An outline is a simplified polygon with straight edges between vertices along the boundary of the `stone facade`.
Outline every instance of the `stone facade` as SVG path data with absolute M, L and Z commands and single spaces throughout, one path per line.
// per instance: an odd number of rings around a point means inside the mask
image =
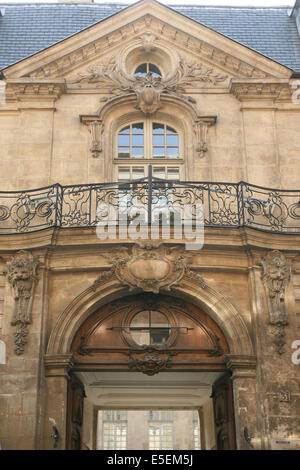
M 241 181 L 268 188 L 287 190 L 299 190 L 300 106 L 292 102 L 292 71 L 245 47 L 150 0 L 145 0 L 114 16 L 4 70 L 6 86 L 6 102 L 0 105 L 0 128 L 1 154 L 0 191 L 22 191 L 56 184 L 71 185 L 117 181 L 116 141 L 118 130 L 128 122 L 152 118 L 178 129 L 182 158 L 171 164 L 180 166 L 182 180 L 237 183 Z M 123 252 L 134 246 L 133 240 L 100 241 L 93 228 L 64 228 L 50 227 L 45 230 L 0 235 L 0 339 L 6 344 L 6 362 L 0 365 L 0 441 L 3 449 L 53 449 L 53 422 L 59 431 L 58 449 L 66 448 L 67 404 L 67 385 L 73 365 L 71 350 L 72 341 L 80 325 L 99 307 L 127 295 L 129 286 L 133 293 L 143 292 L 150 286 L 143 280 L 136 284 L 122 265 L 118 272 L 111 261 L 124 258 Z M 183 240 L 179 242 L 171 236 L 163 245 L 175 248 L 186 264 L 182 271 L 171 270 L 165 283 L 156 281 L 156 293 L 164 293 L 187 300 L 205 311 L 217 323 L 227 340 L 230 352 L 226 357 L 226 367 L 232 373 L 237 449 L 258 449 L 295 448 L 300 445 L 300 407 L 299 352 L 300 278 L 299 231 L 292 234 L 266 232 L 244 227 L 238 229 L 211 227 L 205 230 L 205 244 L 202 250 L 192 252 L 188 259 Z M 155 83 L 136 81 L 132 74 L 144 57 L 161 69 L 162 79 Z M 250 441 L 245 440 L 245 428 L 249 431 Z M 120 274 L 100 277 L 104 272 Z

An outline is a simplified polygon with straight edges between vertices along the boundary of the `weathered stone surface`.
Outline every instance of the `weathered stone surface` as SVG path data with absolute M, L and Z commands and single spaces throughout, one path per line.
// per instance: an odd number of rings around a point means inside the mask
M 135 8 L 109 19 L 10 68 L 6 73 L 10 81 L 6 104 L 0 105 L 0 139 L 1 143 L 0 190 L 26 190 L 58 183 L 65 185 L 116 181 L 117 166 L 126 164 L 117 160 L 117 132 L 129 122 L 146 121 L 144 111 L 158 105 L 154 119 L 178 130 L 182 158 L 171 163 L 182 167 L 183 180 L 245 182 L 272 188 L 299 189 L 300 115 L 289 96 L 279 98 L 278 88 L 288 91 L 291 71 L 179 15 L 173 15 L 161 5 L 152 4 L 147 16 L 138 3 Z M 6 364 L 0 364 L 0 441 L 3 449 L 53 449 L 51 418 L 60 432 L 59 450 L 66 447 L 67 396 L 68 376 L 73 367 L 70 351 L 72 340 L 84 320 L 100 306 L 128 295 L 128 285 L 141 291 L 152 281 L 157 281 L 153 291 L 170 287 L 169 294 L 195 303 L 216 321 L 231 345 L 227 366 L 232 371 L 237 444 L 239 449 L 250 449 L 243 434 L 246 426 L 255 448 L 272 449 L 274 438 L 299 437 L 300 395 L 299 365 L 292 363 L 292 341 L 299 340 L 300 290 L 299 235 L 272 234 L 245 229 L 210 228 L 206 230 L 204 249 L 194 253 L 190 268 L 194 276 L 189 277 L 181 259 L 174 257 L 171 267 L 159 256 L 146 267 L 140 259 L 131 267 L 133 280 L 113 277 L 113 264 L 122 258 L 124 249 L 132 249 L 133 240 L 99 241 L 94 228 L 57 230 L 52 227 L 41 232 L 0 235 L 0 339 L 6 343 Z M 14 306 L 14 299 L 8 283 L 2 275 L 6 264 L 20 250 L 29 250 L 41 260 L 39 280 L 34 293 L 26 348 L 20 358 L 14 354 L 15 328 L 10 324 Z M 161 84 L 155 100 L 144 95 L 138 103 L 134 79 L 127 90 L 118 86 L 113 90 L 103 82 L 103 67 L 99 73 L 99 63 L 114 59 L 117 66 L 131 74 L 140 59 L 140 48 L 154 46 L 140 37 L 142 33 L 155 35 L 155 46 L 161 51 L 151 56 L 161 69 L 174 74 L 173 89 Z M 290 283 L 284 287 L 284 302 L 287 319 L 285 326 L 285 352 L 278 356 L 270 323 L 270 308 L 259 261 L 273 250 L 280 250 L 292 268 Z M 104 126 L 94 143 L 97 159 L 91 150 L 91 136 L 87 122 L 94 117 Z M 189 64 L 194 60 L 202 66 L 191 67 L 191 76 L 182 75 L 187 82 L 182 84 L 176 74 L 180 64 Z M 204 134 L 193 131 L 205 116 L 211 120 Z M 214 64 L 205 82 L 200 72 L 210 66 Z M 174 248 L 178 241 L 171 237 L 165 248 Z M 45 82 L 47 74 L 53 78 L 53 84 Z M 143 165 L 144 161 L 135 160 L 135 165 Z M 134 256 L 128 256 L 128 266 Z

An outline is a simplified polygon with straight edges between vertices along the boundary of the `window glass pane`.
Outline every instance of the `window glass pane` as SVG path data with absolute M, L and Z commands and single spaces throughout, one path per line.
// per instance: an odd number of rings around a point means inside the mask
M 144 156 L 144 148 L 142 147 L 133 147 L 132 150 L 132 156 L 134 157 L 138 157 L 140 158 Z
M 153 135 L 153 145 L 156 146 L 164 146 L 165 144 L 165 140 L 164 135 Z
M 139 135 L 133 134 L 132 137 L 132 145 L 135 146 L 143 146 L 144 144 L 144 137 L 143 135 Z
M 170 146 L 178 146 L 178 135 L 167 135 L 167 145 Z
M 150 314 L 150 320 L 151 328 L 158 328 L 159 326 L 159 329 L 155 329 L 151 330 L 151 344 L 163 344 L 168 338 L 170 334 L 169 324 L 168 320 L 166 316 L 160 312 L 155 311 L 151 311 Z
M 140 74 L 146 74 L 147 72 L 147 64 L 145 63 L 140 65 L 139 65 L 135 71 L 135 75 Z
M 153 150 L 153 157 L 156 158 L 164 158 L 165 156 L 165 148 L 163 147 L 154 147 Z
M 178 148 L 174 147 L 175 148 L 170 147 L 168 148 L 167 149 L 167 157 L 170 158 L 178 158 L 179 156 Z
M 150 321 L 151 327 L 158 327 L 162 326 L 167 327 L 169 326 L 169 323 L 167 318 L 163 313 L 156 311 L 151 311 L 150 314 Z
M 153 123 L 153 133 L 164 133 L 164 125 L 159 123 Z
M 121 181 L 126 181 L 130 180 L 130 168 L 128 167 L 119 167 L 118 170 L 118 180 Z
M 119 147 L 118 152 L 118 158 L 130 158 L 130 153 L 129 148 L 127 148 Z
M 177 133 L 175 129 L 174 129 L 169 126 L 167 126 L 167 133 Z
M 128 135 L 123 134 L 119 134 L 118 139 L 118 145 L 121 146 L 129 146 L 130 144 L 130 136 Z
M 120 132 L 121 133 L 125 133 L 129 134 L 130 130 L 130 126 L 127 126 L 123 128 Z
M 137 179 L 144 178 L 145 174 L 144 173 L 144 167 L 133 167 L 132 170 L 132 179 Z
M 161 76 L 161 73 L 159 69 L 155 65 L 150 63 L 149 66 L 149 70 L 151 73 L 151 75 L 156 76 Z
M 144 129 L 144 127 L 143 123 L 136 123 L 132 125 L 132 132 L 135 133 L 143 133 Z
M 179 180 L 179 168 L 177 167 L 168 167 L 167 170 L 167 179 L 172 180 Z
M 153 176 L 157 178 L 165 179 L 166 175 L 165 177 L 165 167 L 154 167 L 153 170 Z
M 131 323 L 130 327 L 133 328 L 140 328 L 144 327 L 148 328 L 149 326 L 149 313 L 150 312 L 146 311 L 145 312 L 141 312 L 134 317 Z M 132 338 L 137 344 L 142 345 L 146 344 L 144 345 L 150 344 L 149 339 L 150 341 L 150 335 L 149 331 L 145 330 L 131 330 L 131 334 Z
M 149 311 L 143 311 L 134 316 L 134 317 L 131 322 L 131 327 L 147 327 L 147 329 L 150 325 Z
M 161 328 L 158 330 L 154 329 L 150 331 L 150 337 L 151 345 L 160 345 L 165 343 L 169 337 L 170 336 L 170 332 L 169 328 Z

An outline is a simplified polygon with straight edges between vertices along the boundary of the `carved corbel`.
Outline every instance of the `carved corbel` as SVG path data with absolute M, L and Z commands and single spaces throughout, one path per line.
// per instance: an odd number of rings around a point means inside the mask
M 80 116 L 81 122 L 82 122 L 88 126 L 88 129 L 91 136 L 91 144 L 90 151 L 93 157 L 94 158 L 98 158 L 100 153 L 102 152 L 102 141 L 103 129 L 103 125 L 101 120 L 95 116 Z
M 199 153 L 199 158 L 203 158 L 208 151 L 207 141 L 208 129 L 216 123 L 216 117 L 203 117 L 205 118 L 200 118 L 194 122 L 194 129 L 196 141 L 196 152 Z
M 38 259 L 34 258 L 30 252 L 24 251 L 22 250 L 17 253 L 10 262 L 7 263 L 4 273 L 13 289 L 13 294 L 15 303 L 13 317 L 10 325 L 18 326 L 15 335 L 15 353 L 19 355 L 24 353 L 24 347 L 27 342 L 26 336 L 27 338 L 28 332 L 27 325 L 32 323 L 32 316 L 31 311 L 35 286 L 38 280 L 37 274 L 36 273 L 39 263 Z
M 285 336 L 285 332 L 284 328 L 289 324 L 285 301 L 285 292 L 291 278 L 291 264 L 286 259 L 283 254 L 278 251 L 271 251 L 266 257 L 261 260 L 261 265 L 263 269 L 262 278 L 267 294 L 269 311 L 269 324 L 273 326 L 272 334 L 274 337 L 274 342 L 277 348 L 277 352 L 280 354 L 284 354 Z

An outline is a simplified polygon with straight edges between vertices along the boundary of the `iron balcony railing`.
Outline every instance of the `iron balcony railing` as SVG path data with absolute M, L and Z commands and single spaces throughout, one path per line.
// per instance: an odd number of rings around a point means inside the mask
M 142 205 L 146 208 L 149 222 L 153 220 L 156 210 L 163 208 L 171 209 L 175 206 L 177 211 L 187 205 L 196 206 L 203 205 L 205 227 L 235 228 L 246 227 L 267 232 L 294 234 L 300 233 L 300 191 L 269 189 L 245 183 L 189 182 L 170 181 L 152 177 L 151 167 L 148 178 L 125 182 L 62 186 L 58 184 L 38 189 L 18 192 L 0 192 L 0 234 L 10 234 L 32 232 L 52 227 L 73 228 L 94 227 L 107 215 L 103 209 L 107 205 L 124 212 L 131 214 Z

